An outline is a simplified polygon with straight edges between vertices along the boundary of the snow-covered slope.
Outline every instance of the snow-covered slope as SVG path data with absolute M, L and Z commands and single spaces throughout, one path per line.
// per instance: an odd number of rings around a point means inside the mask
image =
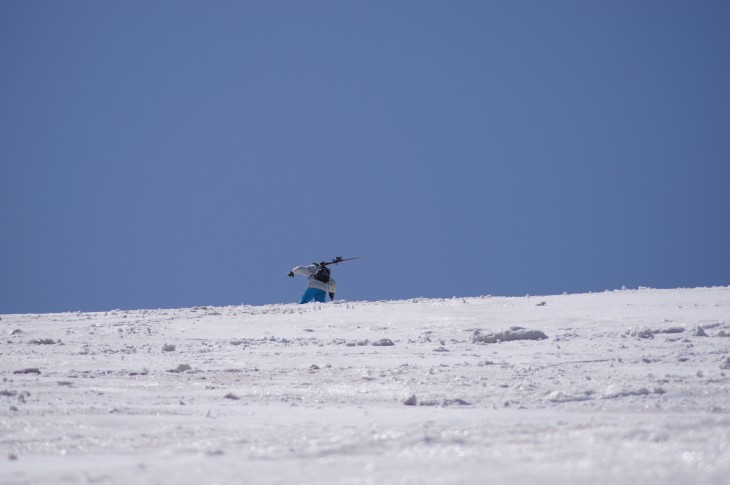
M 0 376 L 0 483 L 643 483 L 729 483 L 730 454 L 730 288 L 664 290 L 641 289 L 591 294 L 512 298 L 493 297 L 298 305 L 283 305 L 1 316 Z

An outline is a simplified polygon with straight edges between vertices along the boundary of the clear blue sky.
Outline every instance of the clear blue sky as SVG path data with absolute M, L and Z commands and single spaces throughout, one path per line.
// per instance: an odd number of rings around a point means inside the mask
M 183 1 L 1 1 L 0 12 L 0 313 L 252 304 L 298 301 L 306 280 L 285 277 L 291 266 L 337 256 L 365 258 L 335 268 L 339 297 L 350 300 L 582 292 L 638 286 L 668 287 L 730 285 L 730 2 L 724 1 Z

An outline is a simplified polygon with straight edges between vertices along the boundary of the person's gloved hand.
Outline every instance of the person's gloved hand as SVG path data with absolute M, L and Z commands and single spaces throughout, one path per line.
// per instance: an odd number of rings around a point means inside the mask
M 331 300 L 334 300 L 335 294 L 333 292 L 329 292 L 329 296 Z
M 287 275 L 287 276 L 292 277 L 294 277 L 295 276 L 293 272 L 291 270 Z

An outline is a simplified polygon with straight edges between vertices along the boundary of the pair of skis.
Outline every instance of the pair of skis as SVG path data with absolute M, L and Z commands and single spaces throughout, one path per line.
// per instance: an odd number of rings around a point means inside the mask
M 332 261 L 326 262 L 314 263 L 312 264 L 317 264 L 321 266 L 325 266 L 333 264 L 336 265 L 342 262 L 358 259 L 360 259 L 360 257 L 345 258 L 340 257 L 336 257 Z
M 344 258 L 338 256 L 333 259 L 334 260 L 328 261 L 323 261 L 318 263 L 316 262 L 312 263 L 314 264 L 325 267 L 329 265 L 336 265 L 342 262 L 350 261 L 353 260 L 360 259 L 360 257 Z M 292 277 L 295 275 L 291 272 L 290 271 L 287 275 L 287 276 Z

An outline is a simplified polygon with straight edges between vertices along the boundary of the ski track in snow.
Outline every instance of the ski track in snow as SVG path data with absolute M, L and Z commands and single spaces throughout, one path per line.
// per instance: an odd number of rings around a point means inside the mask
M 494 297 L 222 307 L 33 315 L 0 315 L 0 376 L 0 483 L 510 483 L 729 483 L 730 457 L 730 287 L 663 290 L 641 289 L 588 294 L 513 298 Z

